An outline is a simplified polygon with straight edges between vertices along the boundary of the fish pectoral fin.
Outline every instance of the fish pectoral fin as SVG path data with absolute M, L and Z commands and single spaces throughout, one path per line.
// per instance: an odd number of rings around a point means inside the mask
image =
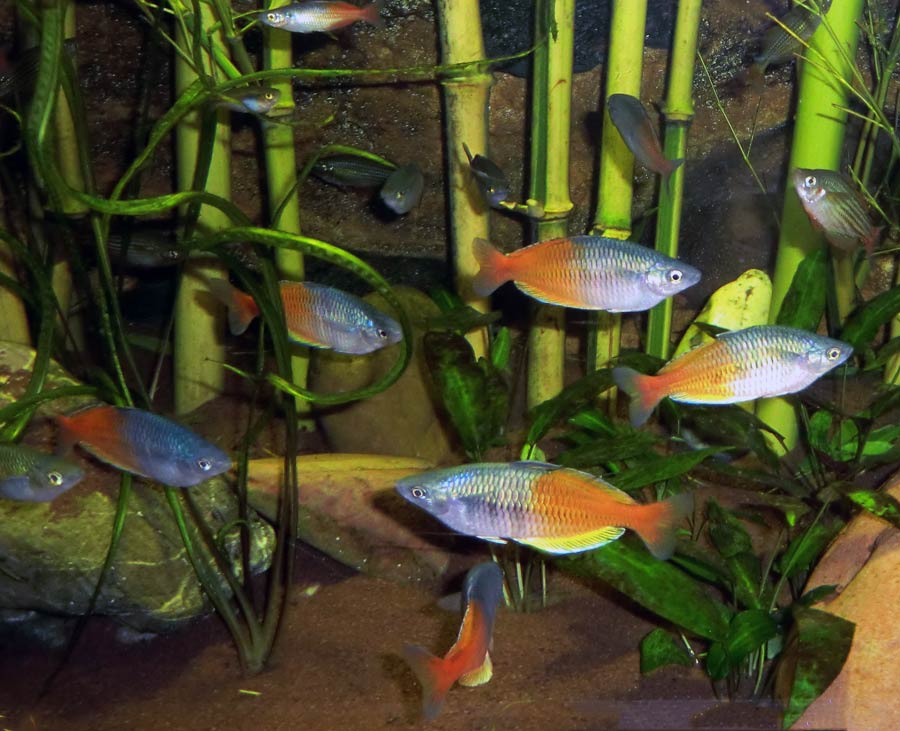
M 477 536 L 479 539 L 499 544 L 506 544 L 507 540 L 497 537 L 481 536 Z
M 572 536 L 564 537 L 517 539 L 518 542 L 525 544 L 544 552 L 554 554 L 564 554 L 580 552 L 597 548 L 620 538 L 625 531 L 625 528 L 613 526 L 605 526 L 599 529 Z
M 460 676 L 457 682 L 460 686 L 473 687 L 485 684 L 491 680 L 492 676 L 492 663 L 490 653 L 486 651 L 483 664 L 478 668 Z

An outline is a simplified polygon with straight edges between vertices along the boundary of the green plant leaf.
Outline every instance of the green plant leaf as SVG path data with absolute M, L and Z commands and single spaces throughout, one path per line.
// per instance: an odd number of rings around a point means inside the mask
M 557 457 L 556 461 L 564 466 L 580 468 L 595 467 L 608 462 L 617 461 L 645 456 L 652 451 L 652 445 L 657 441 L 653 436 L 644 432 L 628 432 L 610 437 L 602 438 L 590 438 L 584 443 L 563 452 Z
M 895 527 L 900 529 L 900 503 L 890 495 L 884 492 L 859 489 L 841 489 L 842 494 L 856 504 L 862 507 L 871 513 L 885 520 Z
M 569 423 L 580 428 L 606 436 L 614 435 L 618 433 L 617 429 L 610 418 L 606 414 L 595 408 L 590 408 L 579 412 L 569 419 Z
M 504 326 L 499 329 L 493 338 L 490 347 L 490 361 L 494 368 L 499 371 L 504 371 L 508 367 L 511 351 L 511 336 L 509 328 Z
M 778 625 L 774 618 L 767 612 L 761 609 L 748 609 L 737 614 L 732 620 L 725 648 L 729 661 L 733 665 L 738 665 L 747 657 L 778 634 Z
M 853 346 L 856 351 L 861 352 L 870 346 L 880 328 L 900 312 L 900 287 L 895 287 L 885 292 L 881 293 L 861 306 L 850 315 L 841 333 L 841 339 Z
M 690 577 L 671 563 L 654 559 L 643 546 L 636 546 L 634 537 L 626 536 L 599 549 L 576 556 L 558 559 L 554 561 L 561 569 L 583 577 L 600 579 L 609 584 L 638 604 L 692 634 L 709 639 L 725 639 L 732 614 L 728 607 L 709 595 L 705 586 Z
M 467 305 L 463 305 L 428 318 L 426 326 L 429 331 L 449 331 L 463 334 L 477 328 L 488 326 L 501 318 L 501 313 L 496 311 L 487 313 L 481 312 Z
M 825 310 L 828 275 L 828 261 L 825 248 L 820 247 L 804 258 L 797 268 L 790 286 L 785 296 L 778 314 L 777 324 L 815 332 Z
M 690 655 L 682 645 L 668 632 L 660 628 L 656 628 L 643 638 L 640 645 L 640 672 L 646 675 L 659 668 L 668 665 L 681 665 L 689 667 L 693 665 L 693 661 Z
M 804 531 L 790 542 L 787 548 L 777 562 L 777 569 L 779 573 L 787 578 L 791 578 L 810 568 L 827 546 L 844 525 L 841 521 L 827 522 L 818 521 L 813 523 Z
M 726 649 L 725 642 L 718 641 L 711 644 L 706 659 L 706 667 L 707 673 L 712 681 L 719 681 L 727 677 L 732 668 Z
M 534 444 L 544 436 L 554 424 L 576 411 L 593 399 L 600 393 L 609 389 L 613 384 L 611 369 L 605 368 L 593 372 L 566 387 L 556 396 L 536 406 L 530 413 L 531 423 L 526 439 L 528 443 Z
M 786 681 L 778 683 L 788 690 L 782 727 L 788 728 L 795 723 L 810 704 L 824 692 L 837 676 L 843 666 L 851 647 L 855 627 L 853 623 L 832 614 L 812 608 L 805 608 L 794 612 L 795 621 L 784 650 L 779 674 Z
M 694 451 L 662 456 L 649 457 L 642 463 L 615 477 L 614 482 L 616 486 L 625 491 L 633 491 L 645 486 L 674 478 L 684 474 L 688 472 L 707 458 L 724 450 L 720 448 L 707 448 Z
M 721 555 L 726 559 L 737 555 L 743 552 L 752 552 L 752 543 L 749 535 L 739 520 L 723 509 L 715 501 L 711 500 L 707 502 L 707 511 L 710 523 L 709 528 L 710 537 L 714 545 Z

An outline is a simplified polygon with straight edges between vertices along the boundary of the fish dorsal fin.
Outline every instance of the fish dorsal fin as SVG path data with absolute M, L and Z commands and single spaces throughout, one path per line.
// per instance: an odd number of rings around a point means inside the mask
M 560 468 L 561 472 L 573 474 L 578 480 L 582 480 L 606 495 L 608 497 L 618 503 L 626 505 L 633 505 L 637 503 L 631 496 L 622 490 L 598 477 L 570 468 Z
M 522 460 L 511 463 L 512 467 L 527 469 L 534 469 L 538 471 L 544 472 L 550 469 L 555 470 L 562 469 L 560 465 L 550 463 L 541 461 Z
M 606 526 L 595 530 L 573 536 L 561 537 L 517 539 L 519 542 L 544 552 L 554 554 L 564 554 L 580 552 L 597 548 L 618 539 L 625 532 L 625 528 L 613 526 Z
M 490 652 L 485 653 L 484 661 L 480 667 L 472 671 L 465 673 L 458 678 L 459 685 L 467 687 L 473 687 L 485 684 L 491 680 L 492 676 L 492 664 Z

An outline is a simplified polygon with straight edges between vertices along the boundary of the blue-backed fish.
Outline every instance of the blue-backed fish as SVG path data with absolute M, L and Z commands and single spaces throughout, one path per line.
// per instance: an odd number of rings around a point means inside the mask
M 113 232 L 109 233 L 107 246 L 111 261 L 115 265 L 140 269 L 164 268 L 174 266 L 186 258 L 186 252 L 179 248 L 169 233 L 150 228 L 143 229 L 138 228 L 127 234 Z M 93 244 L 93 240 L 85 243 Z
M 580 235 L 540 242 L 504 255 L 483 239 L 475 239 L 473 253 L 481 268 L 472 281 L 473 291 L 480 296 L 487 296 L 503 283 L 511 280 L 526 294 L 542 302 L 579 309 L 615 312 L 643 311 L 697 283 L 702 275 L 694 267 L 659 253 L 652 249 L 632 242 L 597 236 Z
M 66 459 L 44 453 L 30 447 L 14 444 L 1 444 L 0 449 L 0 498 L 28 502 L 45 502 L 50 501 L 72 488 L 83 479 L 84 473 L 82 469 Z
M 674 551 L 676 530 L 690 509 L 692 500 L 686 492 L 664 501 L 641 505 L 618 488 L 588 473 L 541 462 L 517 462 L 513 463 L 479 463 L 424 472 L 398 481 L 395 489 L 408 501 L 426 511 L 457 532 L 501 543 L 508 539 L 553 554 L 567 554 L 597 548 L 617 539 L 628 529 L 634 530 L 654 557 L 667 560 Z
M 870 219 L 866 202 L 856 187 L 840 173 L 830 170 L 797 168 L 792 175 L 794 187 L 803 206 L 813 225 L 822 231 L 827 240 L 835 247 L 846 250 L 852 250 L 862 244 L 871 254 L 882 229 L 873 225 Z
M 309 282 L 296 282 L 282 281 L 280 285 L 280 293 L 289 337 L 294 341 L 311 347 L 332 349 L 338 352 L 359 355 L 369 353 L 398 342 L 402 339 L 402 329 L 398 322 L 358 297 L 328 286 Z M 223 280 L 210 280 L 208 284 L 213 295 L 228 307 L 229 326 L 233 334 L 242 334 L 259 312 L 259 307 L 252 297 Z
M 341 153 L 322 157 L 317 160 L 312 169 L 312 174 L 323 181 L 341 188 L 373 188 L 382 186 L 390 175 L 396 170 L 398 166 L 359 155 Z
M 698 404 L 728 404 L 788 394 L 802 390 L 828 372 L 845 362 L 854 350 L 847 343 L 791 327 L 763 325 L 725 333 L 677 357 L 668 363 L 655 375 L 643 375 L 630 368 L 620 367 L 613 369 L 613 377 L 617 385 L 631 397 L 630 418 L 633 425 L 638 426 L 644 423 L 662 398 L 668 397 L 675 401 Z
M 495 617 L 502 596 L 503 573 L 494 562 L 485 562 L 474 567 L 466 575 L 462 593 L 462 605 L 463 617 L 456 642 L 443 658 L 435 656 L 420 646 L 408 645 L 404 648 L 403 656 L 414 671 L 422 687 L 423 716 L 427 721 L 436 717 L 448 691 L 457 682 L 466 686 L 476 686 L 488 682 L 492 675 L 492 664 L 490 652 Z
M 229 470 L 233 462 L 228 455 L 187 428 L 169 419 L 144 410 L 102 404 L 70 415 L 60 415 L 55 418 L 59 429 L 59 451 L 65 455 L 76 443 L 97 458 L 119 469 L 152 479 L 172 487 L 190 487 Z
M 259 12 L 256 17 L 263 23 L 268 26 L 296 33 L 327 32 L 339 29 L 358 21 L 363 21 L 377 27 L 382 26 L 381 9 L 382 1 L 378 0 L 361 7 L 337 0 L 308 0 Z
M 282 94 L 278 89 L 267 87 L 248 86 L 231 89 L 222 92 L 220 97 L 215 101 L 218 106 L 237 112 L 247 112 L 259 114 L 266 114 L 277 104 Z
M 666 179 L 683 163 L 683 159 L 670 160 L 665 157 L 654 125 L 639 99 L 627 94 L 611 94 L 607 100 L 607 108 L 610 118 L 634 156 L 646 167 Z
M 396 213 L 401 215 L 407 213 L 418 204 L 422 196 L 424 188 L 424 178 L 420 167 L 415 163 L 409 163 L 396 169 L 385 181 L 380 192 L 380 196 L 385 205 Z
M 468 160 L 471 173 L 485 201 L 492 207 L 497 207 L 503 202 L 510 199 L 510 186 L 502 169 L 490 159 L 480 154 L 472 155 L 467 145 L 463 142 L 463 148 Z

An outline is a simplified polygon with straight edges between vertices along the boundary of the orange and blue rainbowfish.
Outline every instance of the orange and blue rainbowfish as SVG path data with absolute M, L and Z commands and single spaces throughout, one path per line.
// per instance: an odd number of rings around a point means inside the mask
M 611 120 L 633 154 L 644 166 L 660 175 L 665 179 L 685 161 L 682 159 L 670 160 L 665 157 L 654 125 L 639 99 L 627 94 L 611 94 L 607 100 L 607 109 Z
M 597 236 L 581 235 L 540 242 L 505 255 L 481 238 L 474 241 L 474 255 L 481 268 L 472 282 L 473 291 L 479 296 L 487 296 L 505 282 L 511 281 L 526 294 L 542 302 L 578 309 L 617 312 L 643 311 L 699 282 L 702 273 L 691 266 L 633 242 Z
M 256 17 L 264 24 L 276 28 L 296 33 L 325 32 L 336 30 L 358 21 L 364 21 L 374 26 L 383 26 L 383 21 L 380 14 L 381 8 L 381 0 L 374 2 L 362 7 L 337 0 L 309 0 L 259 12 Z
M 453 530 L 490 541 L 503 543 L 507 539 L 553 554 L 568 554 L 597 548 L 617 539 L 628 529 L 636 531 L 654 557 L 663 560 L 671 557 L 674 551 L 676 529 L 691 507 L 691 497 L 683 493 L 667 500 L 648 504 L 638 504 L 628 494 L 590 474 L 541 462 L 473 464 L 435 470 L 408 477 L 397 482 L 396 489 L 406 500 L 428 512 Z
M 233 462 L 228 455 L 190 430 L 171 420 L 150 412 L 134 408 L 117 407 L 103 404 L 69 415 L 60 415 L 55 418 L 59 429 L 59 453 L 67 453 L 76 443 L 95 457 L 121 470 L 140 475 L 173 487 L 190 487 L 229 470 Z
M 872 253 L 881 229 L 872 225 L 864 199 L 856 188 L 842 174 L 830 170 L 797 168 L 793 174 L 794 187 L 807 214 L 815 227 L 822 230 L 827 240 L 835 247 L 846 250 L 853 250 L 862 242 L 868 253 Z
M 367 354 L 402 340 L 402 328 L 395 320 L 359 298 L 337 289 L 316 283 L 282 281 L 279 286 L 289 337 L 294 341 L 311 347 L 332 349 L 338 352 L 352 354 Z M 243 333 L 255 317 L 259 316 L 259 308 L 253 298 L 225 281 L 216 279 L 208 282 L 212 294 L 228 307 L 228 316 L 231 332 L 236 335 Z
M 698 404 L 728 404 L 793 393 L 804 389 L 823 375 L 846 361 L 854 350 L 846 343 L 791 327 L 763 325 L 721 334 L 715 339 L 685 353 L 666 364 L 655 376 L 643 375 L 630 368 L 622 367 L 613 369 L 613 377 L 617 385 L 631 397 L 630 420 L 634 426 L 642 425 L 662 398 L 668 397 L 675 401 Z
M 496 612 L 502 596 L 503 576 L 501 569 L 494 562 L 485 562 L 472 568 L 466 576 L 462 593 L 463 618 L 456 642 L 443 658 L 436 657 L 421 647 L 407 644 L 403 652 L 404 658 L 414 671 L 422 686 L 423 717 L 427 720 L 435 719 L 449 689 L 457 682 L 465 686 L 477 686 L 488 682 L 492 676 L 492 662 L 490 656 L 491 643 Z

